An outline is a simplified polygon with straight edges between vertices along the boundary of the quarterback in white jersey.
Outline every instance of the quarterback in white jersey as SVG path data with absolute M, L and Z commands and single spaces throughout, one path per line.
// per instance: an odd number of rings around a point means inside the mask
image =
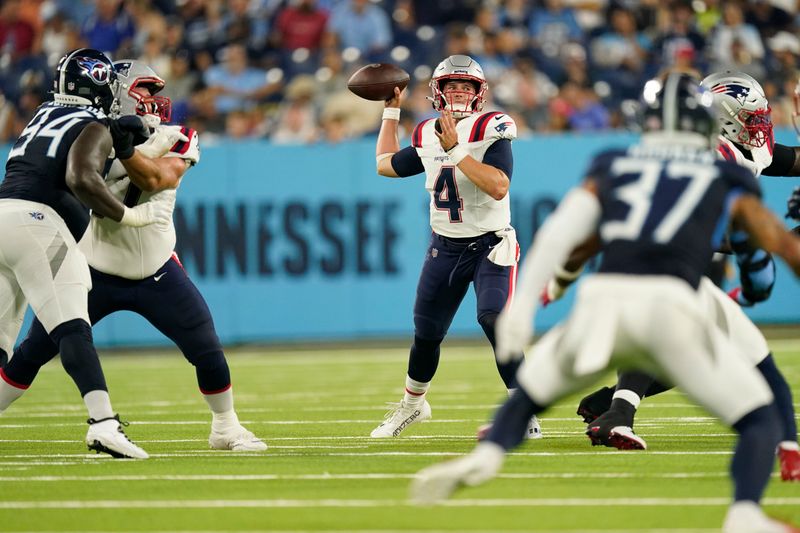
M 261 451 L 267 448 L 266 444 L 241 425 L 234 410 L 230 372 L 206 302 L 186 273 L 174 252 L 176 237 L 172 217 L 165 223 L 152 225 L 148 228 L 127 228 L 105 218 L 93 216 L 88 230 L 79 244 L 90 264 L 93 288 L 89 295 L 89 317 L 93 325 L 114 311 L 127 310 L 140 314 L 175 343 L 195 369 L 199 388 L 212 413 L 212 425 L 209 443 L 212 448 L 240 451 Z M 120 82 L 118 98 L 122 112 L 147 126 L 151 136 L 135 148 L 142 155 L 157 155 L 156 159 L 141 157 L 114 160 L 107 178 L 108 188 L 127 206 L 155 203 L 171 214 L 175 205 L 177 189 L 186 170 L 199 161 L 198 137 L 195 131 L 185 127 L 160 125 L 170 117 L 170 100 L 156 95 L 164 86 L 164 81 L 147 66 L 137 60 L 124 60 L 113 63 Z M 42 325 L 35 321 L 20 349 L 53 357 L 58 351 L 43 333 Z M 165 144 L 170 147 L 163 157 Z
M 516 126 L 512 118 L 502 112 L 482 112 L 488 86 L 479 64 L 467 55 L 453 55 L 441 62 L 434 71 L 430 84 L 434 109 L 441 113 L 440 118 L 423 121 L 414 129 L 410 146 L 400 150 L 397 129 L 400 114 L 401 92 L 396 87 L 394 97 L 387 101 L 376 149 L 377 173 L 389 177 L 403 177 L 426 173 L 425 186 L 430 195 L 430 222 L 433 232 L 419 281 L 414 309 L 414 340 L 411 347 L 403 399 L 370 434 L 373 438 L 396 437 L 410 425 L 431 418 L 431 408 L 425 397 L 439 362 L 440 345 L 471 283 L 477 296 L 477 319 L 493 347 L 495 320 L 513 292 L 518 251 L 515 233 L 510 224 L 510 206 L 508 194 L 513 168 L 511 142 L 516 136 Z M 498 370 L 509 392 L 516 387 L 517 362 L 497 363 Z M 542 435 L 535 416 L 530 422 L 528 433 L 533 439 Z

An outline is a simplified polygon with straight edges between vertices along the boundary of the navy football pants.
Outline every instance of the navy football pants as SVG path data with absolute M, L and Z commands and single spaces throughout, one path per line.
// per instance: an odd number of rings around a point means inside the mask
M 409 377 L 420 382 L 429 382 L 435 373 L 439 358 L 439 348 L 470 285 L 474 287 L 477 300 L 477 318 L 494 349 L 494 322 L 508 300 L 513 267 L 499 266 L 488 260 L 488 253 L 501 240 L 492 233 L 477 237 L 464 239 L 447 238 L 433 233 L 418 283 L 414 312 L 415 339 L 409 362 Z M 515 376 L 519 360 L 509 365 L 498 365 L 498 369 L 508 388 L 515 387 Z
M 89 317 L 93 325 L 115 311 L 127 310 L 141 315 L 162 333 L 176 344 L 189 362 L 195 366 L 198 384 L 203 393 L 221 392 L 230 386 L 230 374 L 207 304 L 174 255 L 154 275 L 141 280 L 130 280 L 107 274 L 91 269 L 93 287 L 88 296 Z M 30 384 L 41 366 L 57 355 L 59 349 L 51 340 L 38 320 L 34 320 L 26 337 L 17 349 L 4 370 L 8 377 L 19 383 Z

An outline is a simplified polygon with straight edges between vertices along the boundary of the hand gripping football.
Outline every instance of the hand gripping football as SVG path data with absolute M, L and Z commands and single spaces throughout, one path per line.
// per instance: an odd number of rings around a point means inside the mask
M 352 75 L 347 84 L 350 91 L 362 98 L 374 101 L 383 101 L 391 99 L 394 95 L 394 87 L 398 87 L 401 91 L 408 85 L 410 78 L 409 74 L 402 69 L 392 64 L 384 63 L 375 63 L 363 67 Z

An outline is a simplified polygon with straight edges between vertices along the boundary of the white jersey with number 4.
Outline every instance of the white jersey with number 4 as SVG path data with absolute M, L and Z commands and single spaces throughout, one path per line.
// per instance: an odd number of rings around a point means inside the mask
M 455 166 L 442 148 L 435 132 L 435 119 L 430 119 L 419 124 L 412 133 L 412 143 L 424 166 L 426 175 L 426 188 L 431 195 L 430 208 L 430 223 L 434 232 L 445 237 L 472 237 L 501 230 L 510 226 L 510 204 L 508 194 L 501 200 L 496 200 L 473 184 L 466 175 Z M 490 145 L 500 139 L 514 140 L 517 132 L 516 124 L 511 117 L 500 112 L 485 112 L 459 120 L 456 125 L 458 141 L 474 159 L 481 162 Z
M 110 219 L 92 216 L 89 227 L 79 244 L 91 267 L 101 272 L 133 280 L 140 280 L 152 275 L 167 262 L 173 253 L 176 242 L 176 234 L 172 220 L 167 224 L 153 224 L 141 227 L 124 226 Z M 123 165 L 115 158 L 106 179 L 109 190 L 129 208 L 145 202 L 162 202 L 169 206 L 170 211 L 174 209 L 176 198 L 176 188 L 153 193 L 144 192 L 131 182 Z M 199 158 L 198 137 L 196 132 L 184 127 L 181 131 L 189 138 L 188 142 L 179 141 L 162 157 L 178 157 L 193 163 L 197 162 Z

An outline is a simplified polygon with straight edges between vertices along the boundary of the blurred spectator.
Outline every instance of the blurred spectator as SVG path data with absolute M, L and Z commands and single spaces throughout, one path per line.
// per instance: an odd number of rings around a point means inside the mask
M 409 10 L 418 24 L 424 26 L 442 27 L 454 23 L 468 23 L 473 21 L 477 9 L 480 4 L 480 0 L 398 0 L 397 5 Z
M 613 90 L 612 98 L 616 100 L 631 98 L 638 98 L 641 87 L 641 80 L 650 43 L 646 36 L 637 30 L 635 18 L 630 10 L 617 7 L 610 12 L 610 29 L 602 33 L 591 41 L 590 45 L 593 62 L 597 70 L 595 77 L 608 83 Z
M 510 29 L 516 33 L 523 43 L 527 42 L 529 24 L 531 13 L 527 0 L 506 0 L 498 11 L 498 22 L 501 27 Z
M 46 61 L 50 68 L 54 69 L 59 59 L 68 51 L 79 47 L 80 36 L 78 31 L 76 25 L 69 21 L 61 11 L 52 11 L 45 20 L 41 42 L 42 53 L 44 54 Z
M 236 110 L 246 110 L 251 109 L 264 98 L 275 92 L 278 88 L 277 84 L 268 83 L 265 72 L 260 69 L 249 67 L 246 50 L 242 44 L 232 44 L 224 49 L 222 64 L 209 67 L 204 74 L 204 81 L 206 85 L 206 95 L 214 98 L 214 112 L 224 114 Z
M 651 59 L 653 71 L 657 71 L 665 65 L 671 65 L 678 57 L 678 53 L 683 60 L 690 56 L 694 59 L 700 59 L 700 55 L 704 53 L 706 45 L 705 37 L 696 28 L 696 22 L 694 10 L 689 2 L 685 0 L 677 0 L 667 10 L 667 18 L 664 22 L 664 27 L 654 41 Z
M 314 51 L 320 48 L 323 36 L 328 19 L 328 13 L 320 9 L 317 5 L 317 0 L 294 0 L 281 10 L 276 17 L 272 37 L 274 45 L 280 49 L 291 51 L 302 48 Z
M 108 54 L 113 58 L 119 54 L 130 56 L 130 49 L 136 29 L 131 18 L 126 11 L 122 9 L 121 0 L 96 0 L 96 13 L 86 20 L 82 27 L 82 36 L 85 40 L 88 47 L 96 49 Z
M 159 34 L 151 34 L 147 39 L 143 46 L 139 59 L 149 66 L 162 77 L 170 75 L 172 56 L 166 52 L 164 44 L 164 33 Z
M 335 112 L 323 117 L 322 125 L 322 141 L 331 144 L 337 144 L 353 137 L 348 129 L 347 116 L 343 113 L 339 112 Z
M 32 24 L 20 17 L 20 0 L 6 0 L 0 8 L 0 52 L 5 62 L 17 63 L 20 59 L 37 52 L 34 48 L 36 37 L 35 30 Z
M 274 142 L 280 144 L 300 144 L 313 142 L 317 137 L 317 125 L 318 121 L 317 110 L 314 105 L 314 98 L 317 85 L 313 77 L 308 75 L 299 75 L 292 80 L 286 88 L 285 93 L 286 98 L 279 108 L 276 125 L 270 139 Z
M 327 44 L 337 43 L 340 49 L 355 48 L 365 57 L 371 60 L 377 59 L 389 48 L 392 38 L 390 19 L 384 10 L 367 0 L 345 0 L 333 9 L 328 27 Z
M 226 23 L 223 13 L 224 3 L 220 0 L 187 0 L 182 6 L 182 15 L 186 21 L 185 36 L 188 45 L 195 50 L 204 50 L 213 55 L 226 46 Z
M 172 100 L 172 123 L 185 123 L 189 112 L 189 102 L 199 83 L 199 76 L 197 72 L 190 70 L 189 51 L 183 50 L 172 55 L 169 69 L 163 72 L 162 77 L 165 81 L 165 87 L 162 94 Z
M 537 64 L 550 78 L 559 78 L 562 74 L 562 69 L 558 58 L 561 47 L 570 42 L 582 42 L 584 38 L 583 31 L 576 21 L 574 12 L 571 8 L 565 7 L 563 0 L 544 0 L 544 7 L 534 9 L 530 21 L 530 33 L 531 45 L 534 51 Z
M 787 82 L 791 83 L 797 81 L 800 70 L 798 70 L 798 58 L 800 58 L 800 39 L 795 35 L 785 31 L 780 31 L 767 41 L 768 46 L 773 56 L 773 63 L 771 67 L 773 74 L 771 77 L 779 86 L 783 86 Z
M 710 44 L 712 56 L 714 57 L 716 66 L 714 70 L 721 68 L 730 68 L 735 65 L 752 62 L 759 62 L 764 58 L 765 50 L 759 33 L 755 27 L 745 22 L 741 5 L 737 2 L 731 1 L 723 5 L 722 20 L 713 30 Z
M 790 13 L 779 7 L 773 1 L 763 0 L 753 0 L 750 4 L 745 17 L 746 22 L 756 28 L 759 32 L 763 39 L 771 37 L 779 31 L 783 31 L 789 29 L 792 24 L 792 18 Z
M 252 137 L 256 134 L 256 125 L 259 120 L 258 115 L 252 112 L 237 110 L 227 114 L 225 120 L 225 133 L 229 138 L 236 139 L 242 139 Z

